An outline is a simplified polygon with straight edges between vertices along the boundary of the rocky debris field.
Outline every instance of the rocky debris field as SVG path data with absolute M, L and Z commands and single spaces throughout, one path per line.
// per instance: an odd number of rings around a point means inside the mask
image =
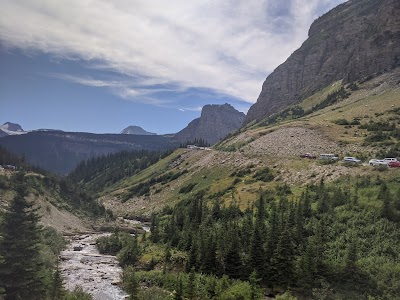
M 297 157 L 303 153 L 311 153 L 317 156 L 322 153 L 330 153 L 344 155 L 347 153 L 354 153 L 363 151 L 363 147 L 356 144 L 350 144 L 340 145 L 327 137 L 317 130 L 300 127 L 288 127 L 286 128 L 280 128 L 263 136 L 243 147 L 244 153 L 256 156 L 263 156 L 267 155 L 280 156 L 293 156 Z

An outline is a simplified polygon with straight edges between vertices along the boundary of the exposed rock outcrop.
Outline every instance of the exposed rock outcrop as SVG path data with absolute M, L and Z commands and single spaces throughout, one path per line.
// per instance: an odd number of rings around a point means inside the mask
M 308 38 L 299 49 L 294 52 L 286 61 L 278 67 L 268 76 L 263 85 L 262 90 L 257 101 L 250 109 L 246 118 L 245 123 L 264 118 L 290 105 L 297 103 L 330 84 L 342 79 L 346 82 L 353 82 L 369 76 L 385 72 L 400 65 L 400 2 L 396 0 L 351 0 L 338 6 L 317 20 L 311 25 Z
M 205 105 L 202 110 L 201 117 L 194 120 L 188 124 L 188 126 L 175 135 L 175 139 L 182 142 L 192 141 L 196 139 L 202 139 L 211 144 L 215 144 L 227 135 L 241 127 L 245 118 L 245 114 L 236 110 L 235 108 L 228 104 L 222 105 Z

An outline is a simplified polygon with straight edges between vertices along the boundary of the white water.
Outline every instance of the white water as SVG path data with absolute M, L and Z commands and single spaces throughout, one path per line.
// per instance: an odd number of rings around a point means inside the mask
M 76 286 L 80 286 L 93 296 L 94 300 L 121 300 L 126 298 L 127 294 L 117 285 L 120 281 L 120 277 L 122 270 L 119 266 L 115 256 L 105 255 L 100 255 L 95 245 L 95 240 L 101 236 L 105 236 L 110 234 L 98 233 L 73 236 L 70 242 L 65 250 L 61 252 L 61 261 L 60 266 L 66 289 L 73 290 Z M 82 247 L 82 251 L 73 251 L 76 246 Z

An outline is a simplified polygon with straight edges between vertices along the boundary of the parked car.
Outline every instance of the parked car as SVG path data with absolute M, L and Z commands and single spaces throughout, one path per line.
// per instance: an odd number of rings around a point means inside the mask
M 388 167 L 393 168 L 400 168 L 400 161 L 391 161 L 388 163 Z
M 391 162 L 395 162 L 399 161 L 395 158 L 384 158 L 383 160 L 387 162 L 387 163 Z
M 340 158 L 336 156 L 337 155 L 331 154 L 320 154 L 319 159 L 328 160 L 337 160 Z
M 305 153 L 300 155 L 301 158 L 316 159 L 316 156 L 313 155 L 309 153 Z
M 376 166 L 383 165 L 387 166 L 388 162 L 384 160 L 376 159 L 372 159 L 369 161 L 369 165 L 372 166 Z
M 361 160 L 354 157 L 344 157 L 343 162 L 354 163 L 361 163 Z

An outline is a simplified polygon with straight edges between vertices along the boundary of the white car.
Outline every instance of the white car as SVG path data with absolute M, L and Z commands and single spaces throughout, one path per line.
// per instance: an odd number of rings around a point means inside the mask
M 344 157 L 343 162 L 356 163 L 361 163 L 361 160 L 354 157 Z
M 387 162 L 387 163 L 391 162 L 395 162 L 399 161 L 395 158 L 384 158 L 383 160 Z
M 372 159 L 369 161 L 369 165 L 372 166 L 376 166 L 383 165 L 387 166 L 388 162 L 384 160 L 376 159 Z

